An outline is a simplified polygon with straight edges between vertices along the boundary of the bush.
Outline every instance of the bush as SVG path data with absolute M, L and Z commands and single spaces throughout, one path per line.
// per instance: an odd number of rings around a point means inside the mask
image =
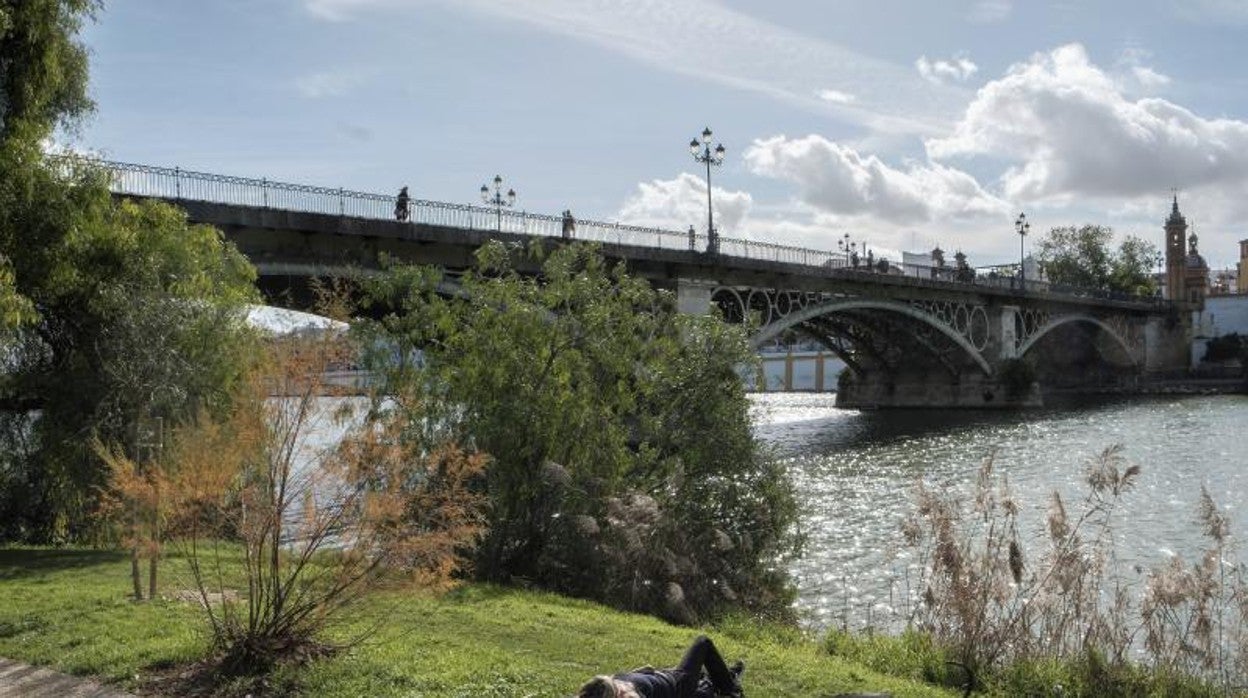
M 441 277 L 436 270 L 401 267 L 362 282 L 380 321 L 363 328 L 366 346 L 383 347 L 367 360 L 393 386 L 416 386 L 435 413 L 409 428 L 434 430 L 491 454 L 486 483 L 491 505 L 490 532 L 477 551 L 477 571 L 484 580 L 522 582 L 689 622 L 733 609 L 776 615 L 787 615 L 792 591 L 777 559 L 793 549 L 794 496 L 784 471 L 762 453 L 752 437 L 745 390 L 737 369 L 754 361 L 744 330 L 713 316 L 696 317 L 677 313 L 673 296 L 606 264 L 597 248 L 579 244 L 556 249 L 547 256 L 539 246 L 523 254 L 494 244 L 481 249 L 477 269 L 462 276 L 453 299 L 436 295 Z M 521 264 L 541 265 L 539 276 L 520 274 Z

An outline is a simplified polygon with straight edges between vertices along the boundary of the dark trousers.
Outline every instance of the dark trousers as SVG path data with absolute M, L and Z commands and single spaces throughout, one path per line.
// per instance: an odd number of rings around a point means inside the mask
M 711 640 L 705 636 L 698 636 L 688 649 L 681 661 L 672 671 L 677 679 L 680 696 L 703 696 L 706 692 L 698 692 L 698 686 L 704 668 L 713 688 L 721 694 L 731 694 L 736 688 L 735 678 Z

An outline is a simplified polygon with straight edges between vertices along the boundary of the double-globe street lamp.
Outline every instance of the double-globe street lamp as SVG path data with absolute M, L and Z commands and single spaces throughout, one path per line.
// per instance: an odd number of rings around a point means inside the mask
M 860 242 L 852 240 L 850 234 L 846 232 L 838 242 L 838 246 L 846 260 L 846 266 L 850 266 L 856 268 L 859 257 L 859 250 Z M 865 242 L 861 242 L 861 248 L 865 253 L 866 247 Z
M 516 192 L 512 189 L 508 189 L 504 197 L 501 191 L 502 180 L 501 175 L 497 175 L 493 178 L 494 192 L 491 197 L 488 185 L 483 184 L 480 189 L 481 198 L 488 205 L 493 205 L 496 209 L 496 222 L 497 230 L 501 232 L 501 211 L 504 206 L 510 207 L 513 206 L 516 198 Z
M 1020 213 L 1015 222 L 1016 231 L 1020 237 L 1020 268 L 1019 272 L 1020 284 L 1020 288 L 1024 291 L 1026 290 L 1025 281 L 1025 269 L 1024 240 L 1030 229 L 1030 223 L 1026 221 L 1025 213 Z
M 725 149 L 723 145 L 718 143 L 713 151 L 710 147 L 712 132 L 708 126 L 701 134 L 701 144 L 696 138 L 691 140 L 689 145 L 691 153 L 696 161 L 706 164 L 706 174 L 708 209 L 708 242 L 707 253 L 717 253 L 719 246 L 718 235 L 713 225 L 712 195 L 710 169 L 712 164 L 717 166 L 722 165 L 725 155 Z

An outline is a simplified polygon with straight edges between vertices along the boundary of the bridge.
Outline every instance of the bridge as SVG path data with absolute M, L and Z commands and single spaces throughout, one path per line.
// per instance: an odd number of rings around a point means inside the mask
M 681 311 L 704 314 L 715 305 L 730 323 L 757 318 L 752 343 L 758 348 L 779 338 L 805 336 L 817 340 L 843 360 L 849 369 L 839 383 L 838 404 L 859 407 L 990 407 L 1038 405 L 1050 391 L 1133 387 L 1143 376 L 1186 367 L 1188 338 L 1180 307 L 1159 299 L 1110 294 L 1018 278 L 943 267 L 865 268 L 843 253 L 720 237 L 715 252 L 708 252 L 706 235 L 578 219 L 574 238 L 598 242 L 607 258 L 624 261 L 631 272 L 675 293 Z M 382 256 L 457 271 L 471 267 L 475 250 L 491 239 L 510 244 L 564 244 L 563 218 L 508 209 L 410 199 L 407 220 L 395 220 L 395 196 L 100 160 L 116 195 L 163 199 L 184 208 L 192 221 L 217 226 L 257 267 L 263 291 L 278 301 L 297 305 L 308 278 L 339 275 L 349 269 L 376 268 Z

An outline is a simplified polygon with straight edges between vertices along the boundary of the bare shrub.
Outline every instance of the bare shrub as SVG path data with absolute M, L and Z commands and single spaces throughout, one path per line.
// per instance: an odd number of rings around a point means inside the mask
M 483 499 L 473 488 L 484 469 L 486 457 L 446 443 L 430 444 L 403 428 L 406 422 L 384 408 L 369 411 L 362 419 L 348 410 L 328 410 L 324 396 L 331 391 L 321 382 L 324 368 L 342 360 L 345 347 L 332 338 L 275 342 L 272 360 L 252 376 L 230 412 L 219 421 L 206 416 L 177 432 L 171 466 L 175 472 L 209 471 L 215 474 L 191 500 L 180 534 L 226 674 L 259 673 L 281 659 L 305 657 L 327 649 L 319 637 L 341 610 L 380 584 L 393 582 L 438 588 L 453 582 L 465 562 L 461 553 L 484 533 Z M 340 443 L 318 446 L 313 432 L 346 419 L 347 433 Z M 242 551 L 241 573 L 231 569 L 227 546 L 215 543 L 223 536 L 237 536 Z M 236 598 L 227 592 L 240 581 L 245 588 Z

